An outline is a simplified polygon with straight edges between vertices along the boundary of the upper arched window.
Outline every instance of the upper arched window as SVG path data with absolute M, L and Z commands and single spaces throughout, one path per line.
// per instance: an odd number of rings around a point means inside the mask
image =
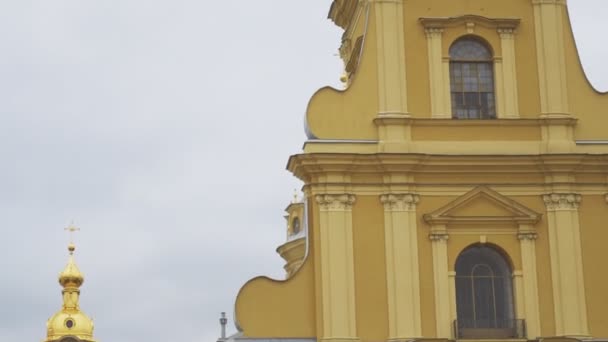
M 512 337 L 517 335 L 515 331 L 514 303 L 512 285 L 512 271 L 507 261 L 496 249 L 483 245 L 475 245 L 463 251 L 457 259 L 455 267 L 456 275 L 456 296 L 458 328 L 460 337 L 464 338 L 469 337 L 480 338 L 479 334 L 490 334 L 482 337 Z
M 496 117 L 496 104 L 494 88 L 494 78 L 492 53 L 488 47 L 477 39 L 468 37 L 459 40 L 454 43 L 449 50 L 450 58 L 450 76 L 452 111 L 453 118 L 462 119 L 491 119 Z
M 295 235 L 299 233 L 301 229 L 300 225 L 300 221 L 298 217 L 295 217 L 292 221 L 292 234 Z

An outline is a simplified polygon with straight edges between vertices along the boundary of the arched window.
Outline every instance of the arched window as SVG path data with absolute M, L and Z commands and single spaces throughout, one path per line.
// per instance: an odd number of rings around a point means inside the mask
M 468 37 L 459 40 L 454 43 L 449 50 L 450 58 L 450 77 L 452 108 L 452 117 L 458 119 L 491 119 L 496 117 L 494 85 L 493 60 L 491 51 L 487 46 L 477 39 Z
M 300 221 L 298 217 L 295 217 L 292 221 L 292 234 L 295 235 L 299 233 L 301 229 L 300 225 Z
M 462 335 L 470 335 L 465 337 L 490 337 L 488 336 L 475 336 L 476 333 L 482 332 L 487 334 L 489 330 L 494 329 L 493 334 L 513 335 L 515 324 L 514 305 L 511 275 L 512 271 L 508 263 L 502 255 L 494 248 L 483 245 L 475 245 L 463 251 L 457 259 L 455 267 L 456 273 L 456 292 L 458 329 Z

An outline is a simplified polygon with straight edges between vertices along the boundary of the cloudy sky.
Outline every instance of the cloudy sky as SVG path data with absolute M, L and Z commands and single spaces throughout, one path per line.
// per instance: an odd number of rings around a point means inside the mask
M 216 1 L 184 0 L 0 0 L 0 223 L 3 247 L 0 251 L 0 341 L 39 341 L 45 337 L 45 320 L 60 307 L 60 288 L 55 279 L 67 260 L 68 235 L 62 229 L 72 220 L 83 230 L 77 234 L 77 260 L 86 278 L 80 306 L 96 320 L 96 338 L 101 342 L 125 342 L 178 340 L 186 342 L 214 341 L 219 333 L 217 317 L 224 310 L 232 317 L 233 301 L 242 283 L 259 274 L 282 278 L 282 261 L 274 250 L 285 238 L 283 210 L 300 184 L 284 169 L 288 156 L 300 151 L 304 138 L 302 118 L 310 94 L 323 85 L 338 86 L 341 65 L 336 55 L 341 32 L 325 19 L 331 0 L 295 1 L 265 0 Z M 608 45 L 596 39 L 608 32 L 608 2 L 604 0 L 570 0 L 570 8 L 582 60 L 595 87 L 608 91 Z

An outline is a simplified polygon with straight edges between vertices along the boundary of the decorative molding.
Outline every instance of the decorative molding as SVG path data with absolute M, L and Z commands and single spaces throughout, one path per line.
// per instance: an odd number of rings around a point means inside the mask
M 352 74 L 356 73 L 357 69 L 359 65 L 360 57 L 362 52 L 363 46 L 364 36 L 359 36 L 356 40 L 354 46 L 352 47 L 352 51 L 349 52 L 348 59 L 344 55 L 343 59 L 346 64 L 345 69 L 346 73 L 350 76 Z
M 342 211 L 351 210 L 354 203 L 356 199 L 355 195 L 349 194 L 324 194 L 322 195 L 316 195 L 315 198 L 316 202 L 321 206 L 321 210 L 330 211 Z
M 545 4 L 554 5 L 566 5 L 567 1 L 568 0 L 532 0 L 532 4 L 535 5 L 541 5 Z
M 328 18 L 332 20 L 335 24 L 345 30 L 347 30 L 351 25 L 354 19 L 357 6 L 357 1 L 335 0 L 331 5 L 330 10 L 328 14 Z
M 409 193 L 403 194 L 384 194 L 380 196 L 380 200 L 384 207 L 386 211 L 415 211 L 417 203 L 419 202 L 419 197 L 417 194 Z
M 475 23 L 473 22 L 467 22 L 465 25 L 467 33 L 469 34 L 473 34 L 474 32 L 475 27 Z
M 465 223 L 469 225 L 473 224 L 502 223 L 512 223 L 532 225 L 537 223 L 542 215 L 485 186 L 479 186 L 429 214 L 425 214 L 423 217 L 426 222 L 432 225 L 443 224 Z M 481 213 L 477 216 L 469 216 L 457 215 L 458 209 L 464 207 L 469 203 L 478 198 L 480 198 L 504 209 L 505 213 L 510 213 L 510 215 L 488 216 Z
M 543 200 L 548 210 L 578 210 L 582 197 L 580 194 L 572 193 L 553 193 L 551 194 L 543 195 Z
M 518 18 L 491 18 L 475 15 L 462 15 L 464 16 L 452 17 L 423 17 L 418 19 L 425 28 L 433 28 L 454 27 L 464 25 L 467 31 L 473 30 L 477 24 L 482 27 L 497 28 L 514 29 L 518 27 L 521 20 Z
M 348 38 L 345 38 L 342 42 L 342 43 L 339 49 L 340 57 L 345 61 L 349 59 L 352 51 L 352 40 Z
M 570 173 L 575 176 L 583 174 L 606 178 L 608 159 L 600 155 L 584 154 L 533 155 L 530 150 L 520 149 L 505 142 L 491 144 L 486 141 L 475 141 L 461 147 L 455 142 L 447 141 L 439 147 L 449 146 L 452 150 L 449 154 L 426 155 L 413 153 L 401 155 L 394 153 L 379 154 L 354 152 L 350 149 L 337 153 L 320 153 L 321 149 L 317 149 L 318 153 L 305 153 L 294 155 L 289 158 L 287 168 L 297 177 L 304 180 L 313 179 L 320 173 L 327 172 L 333 174 L 349 174 L 353 180 L 346 183 L 340 180 L 335 185 L 361 186 L 356 192 L 363 191 L 371 185 L 367 182 L 357 180 L 359 175 L 380 177 L 387 174 L 408 174 L 417 175 L 437 172 L 452 177 L 456 175 L 477 176 L 481 170 L 506 177 L 514 173 L 526 173 L 542 176 L 548 176 L 556 172 Z M 505 193 L 513 193 L 518 189 L 526 189 L 526 195 L 535 195 L 548 191 L 544 180 L 530 183 L 517 182 L 510 185 L 495 185 Z M 537 121 L 524 119 L 516 120 L 451 120 L 425 119 L 424 124 L 434 121 L 436 125 L 428 124 L 428 127 L 466 127 L 467 122 L 480 121 L 500 125 L 501 122 Z M 502 145 L 508 145 L 510 149 L 523 155 L 471 154 L 474 148 L 479 148 L 483 145 Z M 473 177 L 469 182 L 456 185 L 431 185 L 419 184 L 427 189 L 437 187 L 449 188 L 453 194 L 462 194 L 462 186 L 477 186 Z M 605 195 L 606 189 L 583 184 L 576 190 L 586 194 Z M 326 185 L 313 185 L 316 195 L 328 192 Z M 451 124 L 466 124 L 464 126 Z M 387 190 L 383 189 L 377 195 Z M 374 150 L 371 145 L 369 151 Z M 417 124 L 423 124 L 413 120 Z M 568 183 L 569 186 L 576 183 Z

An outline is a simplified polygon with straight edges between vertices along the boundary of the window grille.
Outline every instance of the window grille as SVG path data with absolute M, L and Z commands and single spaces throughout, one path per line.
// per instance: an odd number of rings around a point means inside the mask
M 515 325 L 514 303 L 511 276 L 512 272 L 510 266 L 501 254 L 492 247 L 476 245 L 467 249 L 460 254 L 456 262 L 456 285 L 457 319 L 460 331 L 476 334 L 482 333 L 487 334 L 496 334 L 501 331 L 505 334 L 512 334 L 511 330 Z
M 459 119 L 491 119 L 496 118 L 496 110 L 494 86 L 494 77 L 492 53 L 483 43 L 476 39 L 470 38 L 464 38 L 454 43 L 450 49 L 450 77 L 452 108 L 453 117 Z

